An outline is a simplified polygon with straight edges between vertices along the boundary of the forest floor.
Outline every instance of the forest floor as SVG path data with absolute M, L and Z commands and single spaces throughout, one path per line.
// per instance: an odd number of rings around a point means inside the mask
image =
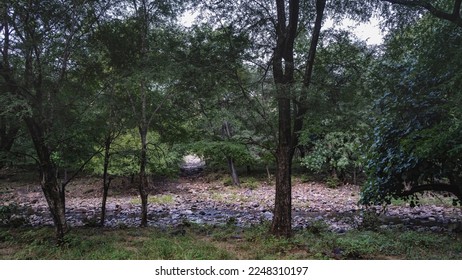
M 148 211 L 149 225 L 157 228 L 176 227 L 188 223 L 218 225 L 233 224 L 242 227 L 259 224 L 272 220 L 272 206 L 274 202 L 274 185 L 266 180 L 253 176 L 241 177 L 241 187 L 229 186 L 226 174 L 212 173 L 203 176 L 187 177 L 171 180 L 151 182 Z M 320 182 L 305 182 L 298 178 L 294 178 L 293 187 L 293 228 L 298 229 L 306 228 L 315 223 L 325 223 L 332 232 L 342 233 L 351 229 L 372 227 L 387 228 L 405 228 L 418 231 L 449 232 L 460 231 L 462 227 L 462 208 L 452 206 L 452 198 L 423 195 L 420 201 L 422 205 L 411 208 L 403 201 L 395 201 L 385 208 L 379 207 L 367 208 L 357 204 L 361 194 L 359 187 L 349 184 L 331 188 Z M 4 214 L 0 216 L 0 224 L 26 225 L 33 226 L 51 225 L 52 221 L 44 197 L 38 184 L 30 174 L 29 179 L 17 173 L 0 176 L 0 208 Z M 81 177 L 66 187 L 66 203 L 68 220 L 71 226 L 93 226 L 99 223 L 102 188 L 101 179 L 94 177 Z M 136 227 L 140 221 L 140 204 L 136 183 L 132 183 L 126 178 L 117 178 L 112 181 L 107 203 L 107 214 L 106 227 Z
M 372 259 L 445 259 L 462 258 L 462 246 L 460 242 L 461 207 L 452 207 L 451 198 L 424 195 L 421 200 L 422 206 L 411 208 L 404 201 L 395 201 L 385 209 L 379 208 L 366 208 L 357 204 L 360 195 L 358 186 L 347 185 L 331 188 L 322 183 L 293 178 L 293 224 L 296 235 L 291 241 L 275 239 L 267 234 L 274 201 L 274 184 L 261 177 L 255 176 L 242 176 L 240 187 L 230 186 L 226 174 L 214 173 L 198 176 L 151 182 L 149 201 L 149 228 L 139 230 L 140 203 L 135 182 L 131 184 L 129 178 L 117 178 L 112 181 L 108 199 L 106 228 L 98 228 L 102 192 L 101 179 L 92 176 L 79 178 L 66 187 L 67 218 L 73 229 L 68 237 L 68 247 L 65 251 L 53 249 L 51 221 L 45 201 L 34 175 L 17 172 L 0 173 L 0 259 L 220 259 L 270 259 L 303 258 L 328 259 L 334 258 L 349 259 L 363 258 Z M 181 252 L 174 251 L 176 247 L 183 248 Z

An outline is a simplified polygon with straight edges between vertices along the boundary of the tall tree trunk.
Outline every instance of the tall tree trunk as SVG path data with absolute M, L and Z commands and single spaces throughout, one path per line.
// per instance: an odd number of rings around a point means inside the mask
M 106 137 L 105 142 L 104 156 L 103 171 L 103 195 L 102 200 L 101 213 L 100 226 L 103 227 L 105 223 L 106 213 L 106 205 L 108 193 L 111 181 L 109 177 L 108 170 L 110 159 L 110 150 L 112 139 L 111 135 L 110 134 Z
M 141 222 L 140 227 L 147 227 L 148 197 L 147 189 L 148 187 L 148 180 L 146 171 L 147 161 L 147 127 L 141 127 L 140 125 L 139 132 L 140 130 L 141 142 L 140 165 L 140 175 L 139 190 L 141 201 Z
M 43 128 L 37 124 L 35 120 L 31 118 L 26 118 L 26 123 L 28 128 L 37 153 L 41 180 L 41 187 L 47 202 L 50 212 L 52 216 L 56 232 L 56 236 L 58 244 L 62 243 L 64 239 L 64 235 L 68 232 L 68 227 L 65 212 L 65 191 L 64 187 L 60 185 L 57 176 L 56 167 L 51 157 L 50 149 L 47 147 L 46 142 L 43 136 Z
M 287 23 L 286 14 L 286 3 L 282 0 L 276 0 L 277 14 L 276 34 L 277 34 L 276 46 L 273 53 L 273 74 L 276 90 L 276 98 L 278 105 L 278 142 L 276 154 L 276 187 L 275 202 L 271 227 L 271 233 L 277 236 L 282 236 L 289 237 L 292 235 L 291 216 L 291 175 L 292 148 L 291 101 L 293 97 L 291 91 L 294 80 L 294 43 L 297 33 L 299 9 L 299 0 L 290 0 L 288 5 L 289 13 L 289 18 Z
M 274 214 L 271 227 L 271 231 L 274 235 L 290 237 L 292 233 L 291 222 L 291 178 L 292 160 L 299 141 L 299 134 L 303 126 L 303 118 L 308 109 L 305 105 L 306 101 L 306 94 L 311 81 L 317 44 L 318 42 L 326 0 L 316 0 L 316 15 L 315 24 L 312 35 L 303 84 L 303 92 L 297 103 L 295 98 L 295 94 L 291 91 L 294 80 L 294 43 L 297 33 L 299 9 L 300 9 L 299 0 L 289 0 L 288 7 L 283 0 L 276 0 L 277 14 L 276 34 L 277 34 L 276 46 L 273 53 L 273 73 L 276 89 L 276 97 L 278 104 L 278 123 L 279 127 L 278 134 L 278 144 L 276 156 L 277 165 L 276 178 L 276 189 Z M 293 129 L 292 126 L 292 118 L 291 105 L 292 101 L 294 110 Z M 289 10 L 288 13 L 289 17 L 287 22 L 286 15 L 286 6 Z
M 303 128 L 304 117 L 308 111 L 307 102 L 308 95 L 307 94 L 311 83 L 317 47 L 320 35 L 325 8 L 326 0 L 316 0 L 316 15 L 314 27 L 312 33 L 310 46 L 308 51 L 308 55 L 305 69 L 303 82 L 302 93 L 298 101 L 294 105 L 294 125 L 292 135 L 292 146 L 293 148 L 291 158 L 293 156 L 297 147 L 299 143 L 299 139 L 300 133 Z
M 274 214 L 271 226 L 271 232 L 278 236 L 290 237 L 292 234 L 292 229 L 291 225 L 292 219 L 292 214 L 291 179 L 291 164 L 292 160 L 291 155 L 291 120 L 290 107 L 291 100 L 287 97 L 285 98 L 279 98 L 278 100 L 279 118 L 278 116 L 279 124 L 278 142 L 276 164 L 277 162 L 276 179 L 276 185 Z M 281 86 L 277 92 L 279 96 L 289 96 L 290 92 L 287 86 Z
M 147 82 L 145 77 L 141 77 L 140 84 L 141 117 L 139 127 L 139 131 L 141 140 L 140 163 L 140 175 L 139 190 L 141 202 L 141 220 L 140 227 L 146 227 L 147 225 L 148 192 L 147 194 L 148 180 L 146 171 L 147 163 L 147 137 L 150 120 L 148 120 L 147 113 L 147 90 Z M 142 29 L 140 33 L 141 44 L 141 48 L 140 50 L 142 59 L 147 59 L 149 51 L 148 40 L 149 24 L 148 1 L 142 0 L 139 7 L 137 9 L 137 4 L 134 0 L 135 10 L 138 14 Z M 145 64 L 142 60 L 141 65 Z

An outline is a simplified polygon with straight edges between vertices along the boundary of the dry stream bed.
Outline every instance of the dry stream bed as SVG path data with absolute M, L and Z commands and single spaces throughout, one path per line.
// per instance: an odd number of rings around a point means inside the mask
M 398 228 L 406 228 L 414 230 L 440 232 L 461 230 L 461 208 L 452 206 L 449 198 L 435 198 L 428 196 L 422 200 L 428 204 L 412 208 L 403 203 L 388 206 L 385 211 L 381 208 L 368 209 L 357 204 L 360 195 L 358 186 L 346 185 L 335 188 L 329 188 L 323 184 L 311 182 L 302 183 L 294 179 L 293 194 L 293 226 L 297 229 L 305 228 L 314 223 L 326 223 L 331 231 L 341 233 L 359 227 Z M 182 178 L 177 180 L 158 183 L 150 189 L 149 204 L 149 226 L 162 228 L 180 226 L 185 223 L 210 224 L 233 224 L 244 227 L 272 220 L 272 205 L 274 201 L 274 186 L 261 182 L 254 182 L 252 188 L 225 186 L 219 181 L 206 182 L 203 178 Z M 23 183 L 3 177 L 0 181 L 0 209 L 4 210 L 0 218 L 0 225 L 7 226 L 12 224 L 34 226 L 52 225 L 52 221 L 44 197 L 38 184 Z M 67 187 L 66 198 L 67 216 L 71 227 L 98 225 L 101 203 L 101 182 L 98 178 L 87 177 L 79 179 Z M 140 224 L 140 205 L 135 186 L 130 187 L 126 180 L 120 179 L 113 182 L 108 198 L 106 227 L 134 227 Z M 377 217 L 370 212 L 382 212 Z

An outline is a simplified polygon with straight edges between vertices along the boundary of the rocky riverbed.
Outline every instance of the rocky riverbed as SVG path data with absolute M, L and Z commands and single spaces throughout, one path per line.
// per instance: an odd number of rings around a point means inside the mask
M 386 210 L 379 208 L 367 209 L 357 204 L 359 197 L 359 186 L 346 185 L 333 189 L 319 183 L 310 182 L 306 183 L 294 181 L 293 190 L 293 226 L 297 229 L 305 228 L 311 225 L 324 223 L 333 231 L 341 233 L 359 227 L 390 228 L 396 227 L 424 231 L 457 231 L 461 229 L 462 211 L 460 207 L 453 207 L 444 199 L 431 200 L 428 205 L 411 208 L 405 205 L 388 206 Z M 264 182 L 253 183 L 251 187 L 239 187 L 225 186 L 219 181 L 208 181 L 201 178 L 183 178 L 178 180 L 153 183 L 150 190 L 148 214 L 149 226 L 162 227 L 178 226 L 187 223 L 210 224 L 232 224 L 243 227 L 272 220 L 272 205 L 274 201 L 274 187 Z M 19 225 L 40 226 L 53 224 L 46 203 L 40 188 L 37 184 L 1 181 L 0 186 L 0 225 Z M 100 214 L 101 196 L 101 181 L 96 178 L 82 178 L 67 187 L 66 195 L 67 217 L 71 226 L 90 226 L 98 224 Z M 106 227 L 131 227 L 138 226 L 140 222 L 140 205 L 135 186 L 131 186 L 127 179 L 118 179 L 113 182 L 107 202 Z M 370 214 L 381 211 L 380 215 Z

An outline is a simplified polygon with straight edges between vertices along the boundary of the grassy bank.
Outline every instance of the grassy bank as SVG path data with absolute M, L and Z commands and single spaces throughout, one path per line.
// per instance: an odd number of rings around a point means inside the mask
M 75 228 L 66 236 L 66 244 L 62 247 L 55 247 L 52 228 L 33 228 L 0 229 L 0 259 L 176 259 L 180 260 L 223 259 L 462 259 L 462 247 L 461 236 L 453 234 L 425 233 L 392 230 L 380 231 L 351 231 L 344 234 L 331 233 L 321 224 L 302 232 L 298 232 L 291 240 L 272 237 L 267 234 L 267 225 L 242 230 L 231 226 L 216 228 L 208 226 L 198 226 L 194 225 L 180 229 L 162 230 L 150 228 L 105 229 L 99 228 Z

